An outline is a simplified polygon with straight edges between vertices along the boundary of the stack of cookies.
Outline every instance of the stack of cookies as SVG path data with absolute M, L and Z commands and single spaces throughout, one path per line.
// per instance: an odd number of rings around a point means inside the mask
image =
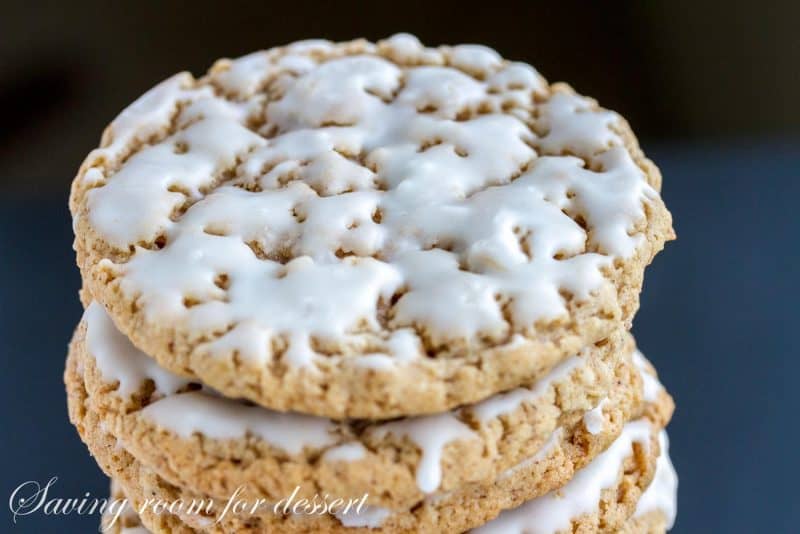
M 427 48 L 411 35 L 397 35 L 379 43 L 306 41 L 216 63 L 205 77 L 177 74 L 142 96 L 113 121 L 72 182 L 71 202 L 85 311 L 70 346 L 65 376 L 71 421 L 129 509 L 104 516 L 107 529 L 118 532 L 422 532 L 664 532 L 674 520 L 676 483 L 664 431 L 674 404 L 628 332 L 636 310 L 645 267 L 672 236 L 671 218 L 659 195 L 661 177 L 622 118 L 560 84 L 548 84 L 530 65 L 506 61 L 491 49 L 473 45 Z

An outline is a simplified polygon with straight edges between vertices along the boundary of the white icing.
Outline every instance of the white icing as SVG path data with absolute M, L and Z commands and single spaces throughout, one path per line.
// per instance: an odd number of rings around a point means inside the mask
M 440 65 L 444 63 L 444 59 L 441 53 L 437 50 L 424 47 L 416 37 L 410 34 L 404 33 L 398 33 L 379 43 L 379 47 L 387 53 L 392 58 L 398 61 L 411 64 L 416 63 Z
M 209 118 L 197 122 L 161 143 L 143 149 L 131 156 L 104 186 L 88 191 L 89 220 L 95 227 L 103 229 L 104 237 L 113 245 L 126 249 L 134 235 L 148 235 L 167 228 L 172 224 L 169 215 L 185 201 L 183 193 L 167 191 L 174 186 L 188 192 L 191 197 L 199 198 L 201 188 L 210 186 L 221 172 L 235 162 L 237 157 L 254 147 L 266 143 L 263 139 L 228 117 Z M 176 152 L 175 146 L 184 142 L 189 149 L 185 154 Z
M 235 61 L 229 63 L 226 68 L 217 72 L 214 78 L 214 83 L 226 91 L 241 96 L 248 96 L 253 94 L 261 82 L 278 71 L 271 63 L 267 53 L 260 51 L 239 58 Z
M 384 424 L 373 428 L 372 432 L 375 437 L 380 439 L 389 434 L 406 437 L 415 443 L 421 450 L 421 456 L 416 473 L 416 482 L 420 490 L 425 493 L 432 493 L 441 485 L 442 472 L 441 459 L 444 448 L 447 444 L 455 440 L 466 439 L 477 439 L 477 435 L 466 425 L 460 421 L 451 413 L 417 417 Z
M 345 511 L 334 513 L 335 517 L 339 520 L 342 525 L 347 528 L 356 528 L 360 527 L 369 528 L 380 528 L 387 517 L 391 515 L 391 510 L 385 508 L 374 506 L 363 506 L 360 510 L 354 507 L 350 508 Z
M 597 511 L 603 489 L 613 487 L 619 479 L 624 460 L 633 454 L 632 448 L 633 442 L 648 448 L 651 434 L 651 425 L 647 421 L 641 420 L 626 424 L 621 434 L 610 447 L 577 473 L 563 488 L 527 502 L 515 509 L 503 511 L 498 517 L 471 532 L 483 534 L 550 534 L 562 531 L 571 531 L 571 520 L 590 513 Z
M 135 296 L 150 321 L 180 321 L 196 331 L 231 331 L 205 351 L 267 362 L 272 358 L 270 340 L 278 335 L 290 343 L 283 359 L 295 367 L 314 363 L 311 339 L 320 338 L 345 353 L 382 329 L 377 310 L 402 292 L 391 311 L 390 328 L 424 328 L 430 342 L 502 340 L 544 318 L 564 315 L 563 290 L 583 300 L 607 282 L 600 270 L 615 258 L 631 256 L 643 236 L 629 233 L 644 216 L 642 203 L 657 196 L 612 129 L 616 114 L 596 109 L 588 98 L 557 94 L 540 106 L 541 120 L 549 132 L 540 140 L 524 122 L 531 114 L 534 93 L 544 94 L 545 84 L 531 66 L 505 62 L 491 49 L 473 45 L 425 50 L 414 37 L 402 34 L 377 45 L 390 56 L 429 64 L 404 68 L 372 54 L 376 47 L 361 44 L 364 54 L 341 57 L 345 49 L 324 41 L 298 43 L 283 50 L 251 54 L 213 71 L 211 81 L 239 99 L 231 105 L 206 87 L 190 90 L 185 75 L 166 81 L 130 107 L 112 125 L 114 143 L 103 150 L 108 160 L 117 160 L 132 137 L 146 138 L 169 123 L 179 101 L 184 104 L 175 121 L 186 128 L 135 153 L 108 178 L 99 163 L 85 172 L 86 180 L 99 186 L 88 192 L 88 222 L 108 243 L 122 249 L 166 235 L 163 250 L 137 249 L 128 263 L 115 266 L 125 295 Z M 281 95 L 266 106 L 267 127 L 278 129 L 274 138 L 261 137 L 244 125 L 264 98 L 258 91 L 270 79 Z M 559 155 L 540 157 L 529 144 L 556 155 L 567 149 L 592 159 L 592 171 L 579 158 Z M 219 273 L 227 274 L 231 287 L 222 290 L 213 282 Z M 180 218 L 171 217 L 188 198 L 196 202 Z M 365 366 L 387 369 L 387 359 L 372 357 Z M 490 111 L 459 121 L 462 111 Z M 388 345 L 377 353 L 394 359 L 395 349 Z M 580 216 L 590 225 L 590 235 L 574 220 Z M 405 344 L 419 357 L 419 341 Z M 295 258 L 284 266 L 276 255 Z M 248 244 L 268 255 L 259 259 Z M 185 297 L 200 304 L 186 308 Z M 227 184 L 213 188 L 224 175 Z
M 531 403 L 544 394 L 553 383 L 560 381 L 568 376 L 577 368 L 586 365 L 586 359 L 578 356 L 572 356 L 556 366 L 546 375 L 527 388 L 518 388 L 505 393 L 496 394 L 468 408 L 482 423 L 514 411 L 523 403 Z
M 360 442 L 350 442 L 329 449 L 323 454 L 322 459 L 329 462 L 337 462 L 341 461 L 346 462 L 351 462 L 361 460 L 366 456 L 367 452 L 366 448 Z
M 260 437 L 266 442 L 291 454 L 299 454 L 305 447 L 320 448 L 335 442 L 336 438 L 331 432 L 335 426 L 330 420 L 306 415 L 275 412 L 258 406 L 249 406 L 234 400 L 211 395 L 205 392 L 194 391 L 165 397 L 146 406 L 140 413 L 144 417 L 163 427 L 167 428 L 183 437 L 190 437 L 195 431 L 209 438 L 224 439 L 242 438 L 250 434 Z
M 654 479 L 642 496 L 637 504 L 635 516 L 640 516 L 656 510 L 663 512 L 667 521 L 667 528 L 671 529 L 674 525 L 677 512 L 677 500 L 678 478 L 676 472 L 669 456 L 669 441 L 666 431 L 661 430 L 659 437 L 661 451 L 657 463 Z
M 185 72 L 171 77 L 152 88 L 121 112 L 112 122 L 104 134 L 102 147 L 93 151 L 87 159 L 88 162 L 100 162 L 104 159 L 114 163 L 123 156 L 134 141 L 145 141 L 168 126 L 178 104 L 197 98 L 212 97 L 213 91 L 208 87 L 193 89 L 186 89 L 194 83 L 191 75 Z M 101 179 L 103 174 L 98 167 L 93 167 L 93 172 L 86 175 L 90 182 Z
M 368 354 L 358 359 L 356 363 L 358 367 L 380 370 L 389 370 L 400 364 L 404 364 L 413 362 L 418 359 L 421 352 L 419 345 L 419 339 L 411 329 L 401 329 L 393 332 L 386 344 L 387 348 L 389 354 Z
M 497 52 L 490 48 L 482 45 L 473 45 L 460 45 L 453 47 L 450 51 L 450 61 L 452 65 L 456 67 L 472 73 L 478 73 L 484 75 L 494 72 L 500 68 L 503 60 Z
M 123 396 L 131 395 L 146 380 L 153 380 L 160 398 L 147 406 L 140 413 L 145 418 L 184 437 L 188 437 L 197 432 L 212 438 L 229 439 L 244 437 L 249 434 L 256 435 L 271 445 L 293 454 L 301 452 L 304 447 L 322 448 L 335 442 L 334 423 L 329 419 L 298 414 L 276 412 L 218 396 L 209 391 L 176 392 L 188 384 L 188 380 L 159 367 L 157 363 L 135 347 L 127 338 L 118 331 L 101 305 L 92 302 L 85 312 L 87 352 L 94 358 L 104 379 L 119 382 L 118 393 Z
M 605 419 L 603 413 L 603 408 L 608 401 L 607 397 L 601 400 L 595 408 L 584 414 L 583 421 L 587 431 L 593 435 L 596 435 L 601 432 L 604 426 Z
M 542 124 L 549 131 L 540 141 L 542 149 L 551 152 L 565 150 L 584 156 L 588 156 L 604 150 L 619 143 L 618 137 L 611 127 L 620 121 L 620 117 L 612 111 L 599 110 L 592 99 L 565 93 L 556 93 L 538 110 L 542 120 Z
M 657 378 L 648 371 L 647 361 L 643 354 L 638 349 L 633 352 L 632 358 L 643 381 L 643 394 L 645 401 L 652 403 L 656 402 L 664 388 Z
M 138 389 L 145 380 L 149 379 L 154 382 L 156 392 L 161 395 L 170 395 L 188 384 L 189 380 L 178 376 L 162 368 L 153 360 L 137 349 L 116 327 L 102 306 L 94 301 L 85 310 L 83 319 L 86 324 L 86 349 L 92 355 L 101 374 L 107 381 L 119 381 L 118 394 L 123 397 L 128 397 Z

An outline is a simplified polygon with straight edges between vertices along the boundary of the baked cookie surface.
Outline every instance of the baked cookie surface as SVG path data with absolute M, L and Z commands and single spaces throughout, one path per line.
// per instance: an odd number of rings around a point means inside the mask
M 167 369 L 204 382 L 227 396 L 247 398 L 266 407 L 338 418 L 383 418 L 443 411 L 533 381 L 585 346 L 601 341 L 630 321 L 637 307 L 644 268 L 672 235 L 670 215 L 661 200 L 659 171 L 643 156 L 625 120 L 559 84 L 549 85 L 530 65 L 505 61 L 489 48 L 468 45 L 424 49 L 412 36 L 401 35 L 376 43 L 303 42 L 217 63 L 203 79 L 182 73 L 158 85 L 119 115 L 106 130 L 100 147 L 88 155 L 73 183 L 71 199 L 78 262 L 89 293 L 104 305 L 121 331 Z
M 584 532 L 609 532 L 629 534 L 662 533 L 672 528 L 676 514 L 677 498 L 677 477 L 669 457 L 667 433 L 662 429 L 658 435 L 659 448 L 654 476 L 643 491 L 641 485 L 633 488 L 633 498 L 625 475 L 620 477 L 620 465 L 624 466 L 626 461 L 619 458 L 629 454 L 630 445 L 646 446 L 650 427 L 644 419 L 627 424 L 618 439 L 603 454 L 596 458 L 563 487 L 542 497 L 527 502 L 516 508 L 502 512 L 497 518 L 474 530 L 475 534 L 546 534 Z M 621 471 L 626 474 L 630 468 L 626 466 Z M 635 508 L 631 508 L 631 502 L 635 502 Z
M 639 511 L 640 503 L 649 497 L 655 480 L 646 489 L 636 504 L 635 513 L 621 526 L 617 526 L 616 534 L 663 534 L 673 527 L 676 498 L 674 491 L 670 494 L 665 494 L 663 502 L 665 509 L 656 508 L 644 513 Z M 111 534 L 146 534 L 152 532 L 144 526 L 132 503 L 123 518 L 114 520 L 112 515 L 104 516 L 101 524 L 104 532 Z M 194 531 L 183 525 L 177 517 L 170 516 L 170 532 Z M 116 499 L 127 499 L 119 485 L 113 482 L 111 496 Z M 659 454 L 655 477 L 658 478 L 661 472 L 661 461 L 665 453 L 663 449 Z M 484 530 L 489 530 L 502 525 L 506 518 L 502 518 L 495 523 L 490 521 Z M 505 523 L 510 530 L 504 530 L 501 534 L 516 534 L 514 527 Z M 528 527 L 523 520 L 519 520 L 518 527 L 524 529 Z M 540 534 L 551 534 L 541 527 Z M 587 518 L 584 518 L 581 526 L 586 526 Z M 597 513 L 597 520 L 601 519 L 603 514 Z M 532 532 L 529 527 L 524 533 L 528 534 Z M 482 527 L 478 527 L 475 531 L 480 532 Z M 154 524 L 154 517 L 148 522 Z M 595 531 L 604 531 L 601 527 Z M 590 513 L 586 515 L 596 516 Z M 608 499 L 609 495 L 604 495 Z M 602 504 L 607 505 L 607 501 Z
M 666 434 L 663 430 L 659 432 L 657 441 L 652 434 L 654 427 L 644 419 L 626 424 L 619 438 L 609 448 L 573 477 L 569 483 L 555 492 L 525 502 L 515 508 L 502 511 L 498 516 L 475 528 L 475 533 L 530 534 L 553 534 L 563 532 L 612 532 L 629 534 L 662 533 L 671 527 L 675 519 L 677 480 L 669 458 Z M 217 519 L 229 528 L 243 528 L 247 531 L 309 531 L 313 528 L 322 528 L 324 532 L 343 532 L 358 531 L 358 524 L 340 520 L 338 525 L 330 518 L 305 518 L 283 519 L 283 524 L 275 517 L 261 516 L 249 525 L 217 516 L 198 520 L 185 515 L 186 523 L 178 516 L 165 512 L 157 516 L 149 512 L 149 507 L 141 505 L 148 496 L 189 499 L 197 496 L 179 492 L 137 464 L 125 465 L 118 452 L 112 465 L 123 466 L 116 473 L 125 483 L 131 496 L 129 509 L 145 511 L 145 522 L 154 532 L 217 531 L 222 527 L 212 525 Z M 122 529 L 142 528 L 137 516 L 127 511 L 110 532 L 129 532 Z M 430 523 L 415 526 L 419 532 L 460 532 L 463 527 L 456 522 L 437 525 L 438 530 L 433 530 Z M 393 530 L 383 525 L 385 518 L 365 526 L 380 532 L 410 531 L 406 529 Z M 128 498 L 116 482 L 112 487 L 112 495 L 118 498 Z M 490 493 L 481 495 L 485 498 L 495 497 Z M 103 522 L 108 528 L 110 516 Z M 366 522 L 375 521 L 375 514 Z
M 561 478 L 549 477 L 547 484 L 561 483 L 613 441 L 628 419 L 660 405 L 668 416 L 654 422 L 665 425 L 672 406 L 668 397 L 649 398 L 644 405 L 643 375 L 632 359 L 633 341 L 623 330 L 610 343 L 569 359 L 535 385 L 499 394 L 478 403 L 440 414 L 411 417 L 388 422 L 362 421 L 339 422 L 325 418 L 293 413 L 280 413 L 218 395 L 164 369 L 133 346 L 117 329 L 98 303 L 89 306 L 71 344 L 69 357 L 80 370 L 79 387 L 86 391 L 85 407 L 139 460 L 174 485 L 190 487 L 215 498 L 225 498 L 241 487 L 245 497 L 277 500 L 299 487 L 298 496 L 309 494 L 354 495 L 369 493 L 369 504 L 403 509 L 415 506 L 432 495 L 444 493 L 470 483 L 487 482 L 548 446 L 568 451 L 570 469 L 553 470 Z
M 638 513 L 638 502 L 636 513 L 617 529 L 616 534 L 664 534 L 671 526 L 669 513 L 659 509 L 643 514 Z M 125 522 L 112 522 L 111 517 L 104 517 L 101 526 L 107 534 L 147 534 L 151 532 L 144 525 L 131 504 L 131 510 L 125 517 Z M 178 518 L 170 517 L 171 523 L 169 532 L 181 532 L 185 529 Z M 112 482 L 112 495 L 118 498 L 126 498 L 119 485 Z M 675 495 L 672 494 L 672 503 L 667 505 L 674 507 Z M 649 486 L 642 498 L 650 491 Z M 502 534 L 515 534 L 507 531 Z M 194 532 L 190 528 L 188 532 Z
M 71 381 L 69 404 L 71 417 L 103 470 L 118 482 L 136 509 L 146 508 L 141 518 L 146 528 L 155 532 L 459 532 L 488 523 L 484 528 L 507 525 L 510 519 L 502 514 L 522 505 L 525 518 L 538 501 L 558 506 L 556 494 L 542 494 L 529 486 L 549 476 L 552 468 L 542 469 L 542 463 L 547 464 L 565 453 L 557 448 L 547 450 L 547 454 L 519 464 L 489 484 L 471 484 L 426 500 L 412 510 L 401 511 L 364 508 L 359 514 L 319 515 L 274 512 L 271 506 L 263 506 L 254 512 L 250 510 L 238 514 L 224 513 L 225 503 L 217 501 L 202 514 L 187 511 L 188 503 L 207 502 L 208 497 L 193 490 L 170 484 L 127 452 L 123 443 L 104 431 L 91 410 L 82 410 L 84 393 Z M 656 475 L 659 451 L 658 427 L 643 418 L 625 425 L 619 437 L 603 452 L 572 476 L 565 487 L 552 489 L 578 502 L 559 513 L 567 524 L 601 525 L 600 531 L 614 532 L 635 512 L 637 503 Z M 163 508 L 155 514 L 151 508 L 156 502 L 179 503 L 171 512 Z M 521 518 L 515 517 L 511 523 L 520 524 Z M 72 371 L 78 367 L 70 361 Z
M 585 437 L 602 433 L 617 423 L 607 420 L 609 400 L 581 416 L 581 430 L 565 441 L 560 439 L 565 430 L 558 428 L 550 440 L 530 457 L 505 470 L 492 480 L 435 492 L 409 510 L 369 506 L 363 514 L 335 516 L 275 515 L 267 505 L 261 512 L 219 517 L 226 498 L 216 499 L 198 491 L 195 485 L 184 486 L 171 483 L 128 451 L 129 442 L 112 434 L 108 420 L 95 411 L 91 394 L 81 376 L 92 372 L 73 349 L 69 355 L 65 374 L 70 418 L 105 472 L 120 483 L 137 509 L 148 499 L 190 502 L 214 499 L 216 512 L 207 514 L 154 512 L 146 507 L 141 520 L 152 532 L 348 532 L 361 530 L 384 532 L 458 532 L 487 523 L 483 528 L 489 532 L 514 532 L 514 528 L 527 532 L 535 526 L 545 528 L 540 532 L 585 531 L 618 532 L 662 532 L 674 517 L 675 474 L 666 455 L 666 435 L 657 431 L 668 422 L 672 407 L 671 400 L 650 370 L 649 363 L 637 352 L 637 367 L 645 378 L 644 394 L 648 407 L 638 411 L 646 416 L 622 426 L 605 450 L 595 451 L 586 460 Z M 129 375 L 107 389 L 127 391 L 136 380 Z M 156 387 L 164 387 L 165 376 L 155 376 Z M 125 526 L 133 527 L 126 515 Z

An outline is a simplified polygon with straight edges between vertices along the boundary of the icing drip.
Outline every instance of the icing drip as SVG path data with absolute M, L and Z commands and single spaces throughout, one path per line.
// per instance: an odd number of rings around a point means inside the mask
M 562 488 L 525 503 L 515 509 L 503 511 L 498 517 L 471 532 L 482 534 L 550 534 L 562 531 L 571 531 L 571 520 L 596 511 L 603 489 L 613 487 L 619 478 L 624 460 L 631 455 L 633 442 L 648 447 L 651 434 L 651 426 L 647 421 L 641 420 L 626 424 L 621 434 L 608 449 L 581 470 Z
M 322 460 L 330 462 L 335 462 L 339 461 L 350 462 L 361 460 L 366 456 L 367 450 L 360 442 L 350 442 L 328 449 L 323 455 Z
M 637 504 L 635 516 L 640 516 L 656 510 L 663 512 L 666 518 L 668 530 L 673 527 L 677 513 L 677 500 L 678 478 L 668 453 L 669 447 L 669 441 L 666 431 L 662 431 L 659 435 L 661 453 L 658 459 L 654 479 L 642 496 Z
M 106 380 L 119 382 L 118 393 L 121 397 L 128 397 L 138 389 L 146 379 L 153 380 L 156 392 L 161 395 L 169 395 L 186 386 L 189 381 L 162 368 L 153 360 L 137 349 L 116 327 L 102 306 L 93 301 L 85 310 L 83 318 L 86 324 L 86 346 L 89 353 L 94 357 L 98 369 Z
M 603 412 L 604 405 L 608 402 L 608 398 L 604 398 L 598 405 L 583 416 L 583 421 L 586 428 L 592 435 L 596 435 L 602 431 L 605 422 Z
M 373 429 L 374 435 L 378 440 L 389 434 L 406 437 L 415 443 L 421 450 L 421 457 L 417 468 L 416 477 L 417 484 L 420 490 L 425 493 L 432 493 L 440 486 L 442 474 L 441 459 L 444 447 L 452 440 L 477 438 L 476 434 L 466 425 L 460 421 L 451 413 L 444 413 L 435 415 L 418 417 L 402 420 L 381 425 Z
M 275 412 L 256 406 L 249 406 L 234 400 L 210 395 L 205 392 L 195 391 L 170 396 L 156 401 L 143 409 L 140 414 L 158 425 L 169 429 L 186 438 L 197 432 L 211 438 L 222 439 L 231 439 L 242 438 L 249 434 L 256 435 L 272 445 L 285 451 L 290 454 L 298 454 L 306 447 L 321 448 L 337 441 L 331 431 L 335 427 L 330 420 L 306 415 Z
M 363 506 L 360 511 L 355 508 L 351 508 L 346 511 L 336 513 L 335 516 L 345 528 L 356 528 L 360 527 L 367 528 L 380 528 L 387 517 L 391 516 L 391 510 L 385 508 L 373 506 Z
M 305 447 L 321 448 L 337 441 L 332 432 L 334 425 L 329 419 L 298 414 L 276 412 L 218 396 L 209 391 L 196 391 L 177 394 L 178 390 L 188 385 L 189 381 L 158 366 L 156 362 L 140 351 L 123 335 L 118 331 L 101 305 L 92 302 L 83 316 L 87 326 L 86 344 L 88 352 L 95 360 L 104 380 L 119 381 L 119 395 L 126 396 L 136 391 L 145 380 L 153 380 L 160 398 L 143 409 L 140 413 L 145 418 L 184 437 L 188 437 L 197 432 L 213 438 L 228 439 L 243 437 L 249 433 L 260 437 L 270 444 L 291 454 L 298 454 Z
M 663 385 L 659 381 L 659 380 L 648 371 L 648 366 L 647 361 L 643 354 L 638 349 L 633 352 L 632 358 L 643 380 L 644 399 L 648 402 L 656 402 L 660 394 L 664 389 Z

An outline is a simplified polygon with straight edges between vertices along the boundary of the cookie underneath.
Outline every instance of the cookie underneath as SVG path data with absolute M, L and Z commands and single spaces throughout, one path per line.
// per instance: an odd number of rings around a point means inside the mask
M 667 415 L 672 408 L 668 396 L 643 404 L 642 374 L 631 361 L 632 339 L 624 333 L 615 341 L 563 364 L 546 380 L 441 415 L 409 418 L 388 423 L 361 421 L 343 423 L 296 414 L 280 414 L 194 389 L 186 379 L 168 373 L 130 344 L 96 305 L 91 305 L 70 346 L 70 358 L 76 360 L 82 371 L 80 386 L 87 392 L 86 406 L 135 457 L 171 483 L 224 500 L 242 486 L 245 498 L 275 502 L 299 487 L 299 497 L 321 492 L 333 495 L 370 495 L 370 505 L 402 509 L 415 507 L 434 494 L 445 493 L 469 483 L 485 483 L 536 454 L 548 443 L 563 450 L 566 461 L 554 463 L 542 493 L 551 485 L 561 483 L 614 440 L 625 422 L 653 406 L 662 406 Z

